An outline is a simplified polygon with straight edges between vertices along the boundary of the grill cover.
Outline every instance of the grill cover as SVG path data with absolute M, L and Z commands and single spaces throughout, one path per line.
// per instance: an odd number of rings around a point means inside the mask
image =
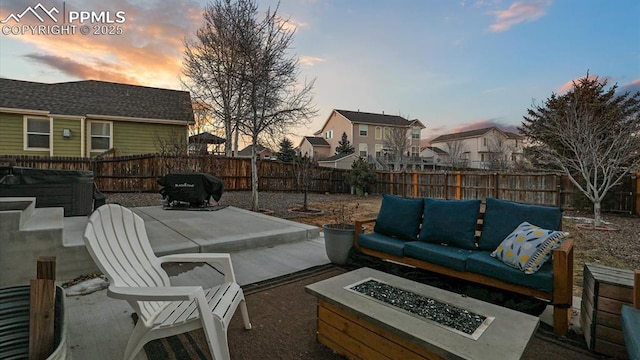
M 223 190 L 223 183 L 221 179 L 206 173 L 174 173 L 165 175 L 157 180 L 158 184 L 164 187 L 159 191 L 170 203 L 173 201 L 188 202 L 192 207 L 205 205 L 211 197 L 217 202 L 220 200 Z

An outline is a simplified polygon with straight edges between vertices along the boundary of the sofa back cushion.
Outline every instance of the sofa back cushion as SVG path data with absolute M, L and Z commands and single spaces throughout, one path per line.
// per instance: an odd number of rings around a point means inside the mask
M 491 251 L 495 250 L 506 237 L 524 221 L 542 228 L 552 230 L 560 230 L 562 218 L 562 209 L 555 207 L 522 204 L 488 197 L 486 200 L 486 206 L 480 239 L 478 245 L 479 249 Z
M 481 204 L 481 200 L 441 200 L 426 198 L 424 200 L 424 210 L 422 227 L 418 240 L 432 243 L 443 244 L 453 246 L 459 248 L 472 250 L 476 250 L 475 232 Z
M 413 199 L 403 198 L 387 194 L 383 194 L 383 198 L 380 210 L 378 214 L 374 228 L 374 232 L 405 240 L 416 240 L 420 229 L 420 225 L 422 221 L 423 205 L 423 198 Z

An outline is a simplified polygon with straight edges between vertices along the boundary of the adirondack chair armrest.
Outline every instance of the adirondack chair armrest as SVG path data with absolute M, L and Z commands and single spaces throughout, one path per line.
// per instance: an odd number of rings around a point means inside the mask
M 163 256 L 158 259 L 163 263 L 168 262 L 214 262 L 223 266 L 224 268 L 225 281 L 235 283 L 236 281 L 235 275 L 233 269 L 230 255 L 227 253 L 185 253 L 181 254 L 172 254 Z
M 204 295 L 203 287 L 197 286 L 186 286 L 164 287 L 125 287 L 109 286 L 108 291 L 108 295 L 113 298 L 126 300 L 143 301 L 182 301 L 195 299 L 200 294 Z

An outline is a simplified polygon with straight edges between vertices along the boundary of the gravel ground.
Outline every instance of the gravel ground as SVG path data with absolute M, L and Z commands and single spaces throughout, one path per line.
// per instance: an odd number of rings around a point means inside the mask
M 602 216 L 607 225 L 618 230 L 616 231 L 601 231 L 580 229 L 574 226 L 564 230 L 577 233 L 576 250 L 576 263 L 575 270 L 580 271 L 582 262 L 594 262 L 610 266 L 632 269 L 640 269 L 640 218 L 636 216 L 629 216 L 607 213 Z M 259 195 L 259 203 L 262 208 L 273 210 L 275 216 L 291 219 L 301 216 L 287 211 L 300 205 L 304 199 L 301 193 L 284 193 L 262 192 Z M 107 197 L 107 203 L 117 203 L 128 207 L 161 205 L 161 196 L 157 193 L 109 193 Z M 246 209 L 251 207 L 251 192 L 237 191 L 230 191 L 223 194 L 220 204 L 234 206 Z M 309 194 L 309 203 L 335 203 L 341 200 L 352 201 L 358 201 L 356 197 L 349 195 L 325 194 Z M 585 212 L 568 211 L 564 213 L 570 222 L 581 223 L 593 215 Z

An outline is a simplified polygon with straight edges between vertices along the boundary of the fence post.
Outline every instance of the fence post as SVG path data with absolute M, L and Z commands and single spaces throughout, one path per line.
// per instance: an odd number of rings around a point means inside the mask
M 444 199 L 447 200 L 448 200 L 449 196 L 448 195 L 448 179 L 449 173 L 447 172 L 445 172 L 444 177 Z
M 494 173 L 494 198 L 498 199 L 499 197 L 499 178 L 500 178 L 498 173 Z
M 640 189 L 640 172 L 631 175 L 632 185 L 635 184 L 635 187 L 632 187 L 632 199 L 636 198 L 635 199 L 635 206 L 634 210 L 636 215 L 640 215 L 640 193 L 639 195 Z
M 456 199 L 459 200 L 461 199 L 461 189 L 462 183 L 461 185 L 462 176 L 460 171 L 457 171 L 456 180 Z
M 413 197 L 416 198 L 418 197 L 418 176 L 417 172 L 414 171 L 413 176 Z
M 389 194 L 393 195 L 394 193 L 394 179 L 393 172 L 390 172 L 389 175 Z
M 562 202 L 562 177 L 555 173 L 554 178 L 556 183 L 555 188 L 556 186 L 556 206 L 558 207 L 562 207 L 563 203 Z

